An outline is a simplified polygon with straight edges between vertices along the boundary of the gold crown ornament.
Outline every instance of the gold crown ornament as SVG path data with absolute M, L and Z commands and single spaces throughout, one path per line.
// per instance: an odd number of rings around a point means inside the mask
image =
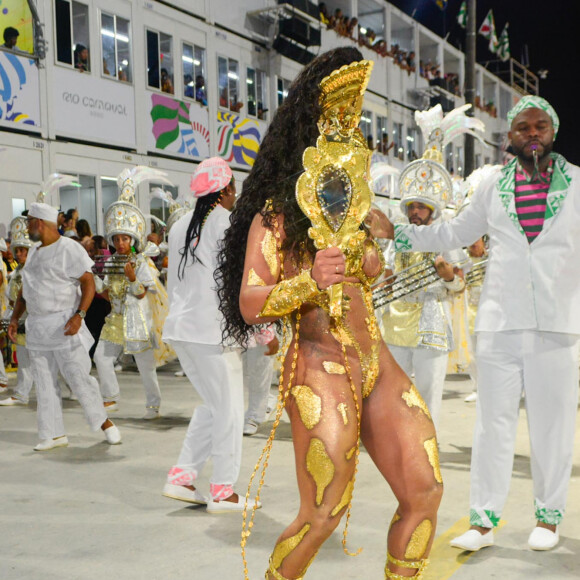
M 304 171 L 297 181 L 295 190 L 298 205 L 311 222 L 308 234 L 317 249 L 338 247 L 346 254 L 346 275 L 352 272 L 363 251 L 363 243 L 367 235 L 360 227 L 370 209 L 373 197 L 369 184 L 370 176 L 369 172 L 371 153 L 358 127 L 364 94 L 373 64 L 369 61 L 361 61 L 344 66 L 323 79 L 320 84 L 322 113 L 318 126 L 320 133 L 315 147 L 308 147 L 303 154 Z M 329 288 L 330 316 L 339 317 L 342 312 L 342 285 L 338 284 Z
M 334 71 L 320 82 L 320 93 L 319 100 L 322 110 L 322 114 L 318 122 L 319 131 L 328 138 L 337 139 L 349 139 L 358 127 L 360 119 L 364 94 L 369 81 L 374 63 L 366 60 L 346 65 Z

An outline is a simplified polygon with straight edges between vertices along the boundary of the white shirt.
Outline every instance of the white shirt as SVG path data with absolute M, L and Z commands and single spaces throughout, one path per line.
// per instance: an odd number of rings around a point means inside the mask
M 23 286 L 22 290 L 29 315 L 42 316 L 64 311 L 76 310 L 80 302 L 81 293 L 79 279 L 85 272 L 90 272 L 94 263 L 90 258 L 84 248 L 77 242 L 61 236 L 57 241 L 47 246 L 37 245 L 30 249 L 28 257 L 22 272 Z
M 564 179 L 560 171 L 554 173 L 547 199 L 548 207 L 543 229 L 536 239 L 530 244 L 518 223 L 515 208 L 514 193 L 500 190 L 502 173 L 494 174 L 484 181 L 473 196 L 470 205 L 451 221 L 431 226 L 396 226 L 396 248 L 414 251 L 436 251 L 467 246 L 488 232 L 490 240 L 490 254 L 475 325 L 475 331 L 533 330 L 580 334 L 580 270 L 577 266 L 580 256 L 580 168 L 566 162 Z
M 230 212 L 218 204 L 210 213 L 202 229 L 201 236 L 195 251 L 195 263 L 189 254 L 181 280 L 178 275 L 181 258 L 181 252 L 185 244 L 186 234 L 193 212 L 189 212 L 175 223 L 171 229 L 169 237 L 168 268 L 167 286 L 170 306 L 163 330 L 163 340 L 172 340 L 215 345 L 222 344 L 222 333 L 221 328 L 223 317 L 218 308 L 218 300 L 214 275 L 218 262 L 219 246 L 229 225 Z

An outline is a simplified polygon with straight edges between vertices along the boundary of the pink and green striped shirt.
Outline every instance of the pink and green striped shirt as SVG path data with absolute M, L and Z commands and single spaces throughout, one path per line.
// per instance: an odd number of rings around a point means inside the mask
M 547 198 L 553 170 L 553 160 L 550 161 L 547 171 L 539 174 L 535 173 L 531 178 L 528 174 L 518 163 L 515 178 L 515 203 L 516 213 L 529 243 L 533 242 L 541 232 L 544 224 Z

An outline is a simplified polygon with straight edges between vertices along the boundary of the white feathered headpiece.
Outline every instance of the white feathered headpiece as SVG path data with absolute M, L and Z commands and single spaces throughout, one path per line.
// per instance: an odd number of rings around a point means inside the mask
M 167 234 L 173 225 L 182 217 L 192 209 L 192 205 L 193 197 L 190 195 L 187 197 L 180 196 L 175 200 L 170 193 L 160 188 L 154 188 L 150 193 L 150 198 L 156 198 L 161 200 L 168 204 L 169 208 L 169 216 L 167 220 Z
M 81 187 L 81 186 L 76 180 L 78 177 L 66 174 L 54 173 L 49 176 L 41 185 L 40 191 L 36 197 L 36 202 L 41 203 L 45 203 L 47 196 L 50 201 L 54 193 L 58 191 L 62 187 L 66 186 Z
M 105 223 L 106 237 L 109 244 L 113 244 L 113 237 L 118 234 L 123 234 L 131 236 L 136 251 L 142 251 L 145 245 L 146 231 L 146 221 L 145 217 L 136 204 L 135 192 L 138 185 L 150 179 L 171 185 L 166 173 L 156 169 L 145 166 L 136 166 L 136 167 L 124 169 L 117 178 L 117 183 L 120 190 L 119 200 L 110 205 L 105 214 Z
M 412 162 L 402 171 L 399 181 L 399 189 L 401 197 L 401 211 L 406 214 L 408 205 L 414 202 L 423 203 L 432 209 L 432 219 L 437 219 L 443 210 L 453 197 L 453 184 L 450 176 L 443 163 L 443 148 L 459 135 L 468 134 L 480 138 L 476 131 L 484 132 L 485 126 L 482 121 L 468 116 L 465 113 L 472 105 L 464 105 L 453 110 L 445 116 L 440 104 L 426 111 L 415 111 L 415 119 L 422 132 L 425 144 L 425 150 L 422 158 Z

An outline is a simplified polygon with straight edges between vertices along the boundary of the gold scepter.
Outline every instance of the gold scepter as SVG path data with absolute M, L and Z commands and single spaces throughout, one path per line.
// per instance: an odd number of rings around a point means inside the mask
M 356 258 L 361 254 L 366 234 L 360 227 L 371 207 L 373 194 L 369 186 L 369 170 L 371 153 L 358 126 L 361 116 L 363 99 L 373 66 L 373 61 L 362 60 L 343 67 L 322 80 L 320 84 L 320 102 L 322 114 L 318 122 L 319 135 L 315 147 L 308 147 L 303 154 L 304 171 L 297 181 L 295 193 L 299 207 L 312 223 L 307 233 L 318 250 L 336 246 L 342 250 L 346 258 L 345 276 L 349 275 Z M 342 283 L 328 287 L 330 316 L 337 317 L 342 316 Z

